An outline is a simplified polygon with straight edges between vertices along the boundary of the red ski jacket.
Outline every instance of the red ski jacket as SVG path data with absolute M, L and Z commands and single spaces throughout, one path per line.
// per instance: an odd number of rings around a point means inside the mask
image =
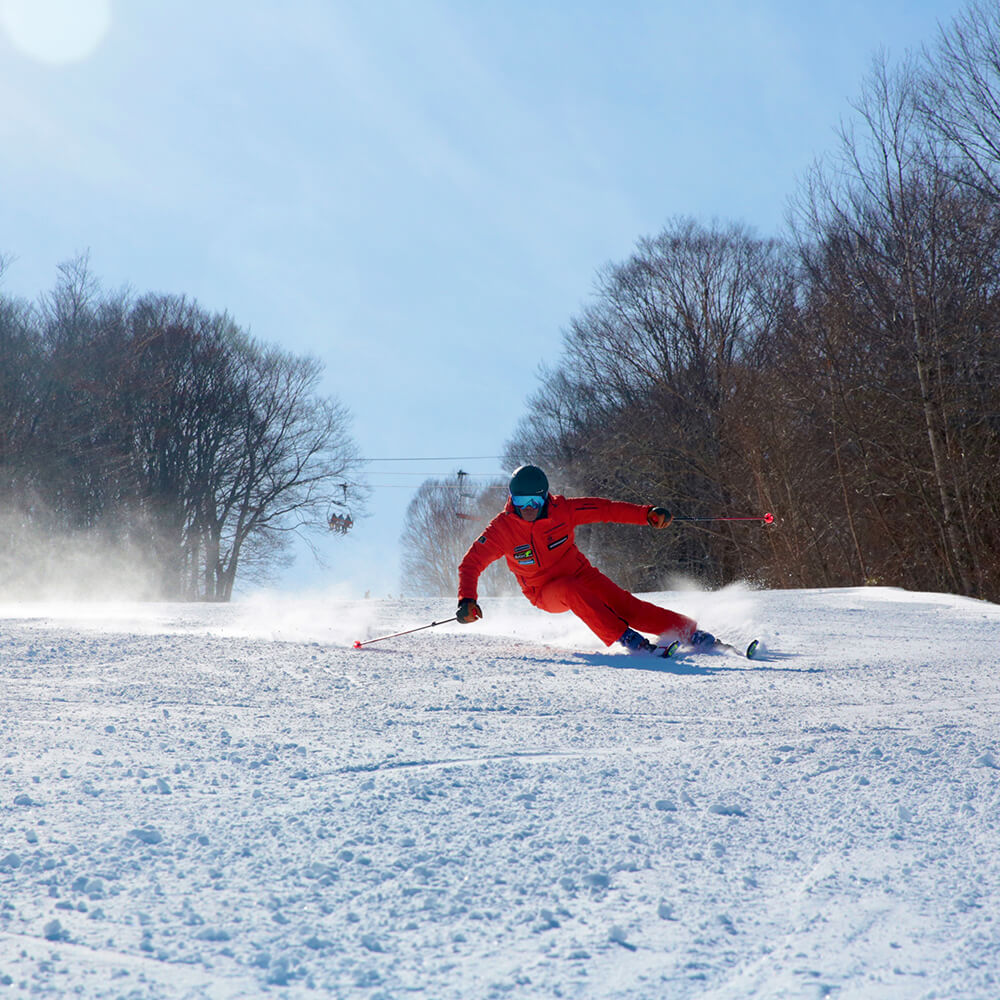
M 591 497 L 573 498 L 550 494 L 542 515 L 533 522 L 521 520 L 509 498 L 505 509 L 492 520 L 482 535 L 470 547 L 459 565 L 459 599 L 478 599 L 478 579 L 486 567 L 503 556 L 526 596 L 533 604 L 537 591 L 548 582 L 559 577 L 573 575 L 592 565 L 575 544 L 574 530 L 577 525 L 601 522 L 628 524 L 648 524 L 647 516 L 652 506 Z

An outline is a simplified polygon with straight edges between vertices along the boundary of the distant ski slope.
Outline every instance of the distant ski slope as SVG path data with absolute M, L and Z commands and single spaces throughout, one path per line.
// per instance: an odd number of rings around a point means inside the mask
M 734 587 L 713 594 L 690 590 L 654 596 L 732 642 L 760 634 L 767 649 L 761 662 L 713 654 L 655 664 L 603 649 L 570 616 L 544 616 L 520 600 L 484 601 L 485 621 L 469 627 L 447 626 L 354 651 L 351 642 L 453 613 L 451 601 L 354 601 L 264 596 L 233 605 L 5 605 L 0 617 L 0 980 L 48 996 L 252 997 L 271 985 L 273 995 L 479 997 L 736 998 L 744 997 L 979 998 L 1000 995 L 1000 607 L 972 600 L 884 589 L 760 592 Z

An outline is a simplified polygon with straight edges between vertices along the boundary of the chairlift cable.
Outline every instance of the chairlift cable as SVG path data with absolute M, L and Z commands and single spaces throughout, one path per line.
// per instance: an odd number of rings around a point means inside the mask
M 400 462 L 423 461 L 453 461 L 494 460 L 502 460 L 504 456 L 496 455 L 491 455 L 487 456 L 414 457 L 363 458 L 359 459 L 360 462 L 368 463 L 379 462 Z

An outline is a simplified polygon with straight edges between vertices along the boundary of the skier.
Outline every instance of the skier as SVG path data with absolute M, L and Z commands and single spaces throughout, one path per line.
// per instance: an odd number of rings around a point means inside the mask
M 659 530 L 671 524 L 672 516 L 665 508 L 597 498 L 570 498 L 550 493 L 546 474 L 534 465 L 523 465 L 511 475 L 507 504 L 466 552 L 459 567 L 459 594 L 457 620 L 465 625 L 483 617 L 477 598 L 479 577 L 486 567 L 503 555 L 526 597 L 535 606 L 550 613 L 574 612 L 608 647 L 617 642 L 633 653 L 655 653 L 658 648 L 640 633 L 654 634 L 665 643 L 676 639 L 696 647 L 708 648 L 715 644 L 715 637 L 697 629 L 695 620 L 634 597 L 594 567 L 574 543 L 574 530 L 577 525 L 599 522 L 645 524 Z

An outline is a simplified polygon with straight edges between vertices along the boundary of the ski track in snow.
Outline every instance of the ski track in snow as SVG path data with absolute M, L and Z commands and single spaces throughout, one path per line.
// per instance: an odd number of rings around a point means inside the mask
M 167 998 L 286 996 L 480 998 L 966 998 L 1000 997 L 1000 606 L 964 599 L 883 589 L 753 592 L 737 587 L 713 593 L 675 592 L 656 597 L 735 643 L 759 634 L 767 651 L 757 662 L 718 653 L 655 664 L 603 649 L 568 616 L 544 616 L 520 600 L 483 601 L 487 619 L 473 627 L 445 626 L 354 651 L 351 642 L 446 616 L 448 602 L 255 599 L 232 605 L 9 605 L 0 607 L 0 983 L 12 995 Z

